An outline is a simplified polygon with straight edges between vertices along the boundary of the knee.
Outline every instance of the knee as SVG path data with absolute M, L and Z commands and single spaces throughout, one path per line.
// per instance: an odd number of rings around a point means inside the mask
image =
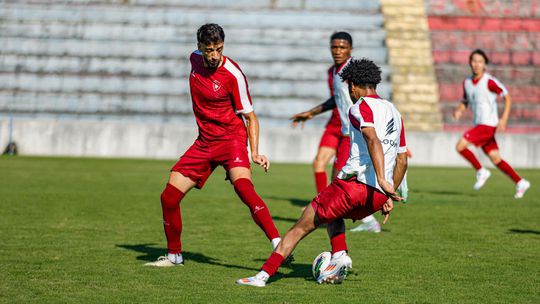
M 325 161 L 321 158 L 318 155 L 313 161 L 312 165 L 314 170 L 314 171 L 318 172 L 324 170 L 326 165 Z
M 494 165 L 498 165 L 502 160 L 503 159 L 499 156 L 501 155 L 494 155 L 488 154 L 489 157 L 491 161 Z
M 167 210 L 174 209 L 178 208 L 180 202 L 183 197 L 184 194 L 179 190 L 173 186 L 169 184 L 168 184 L 161 194 L 160 198 L 161 202 L 162 208 Z

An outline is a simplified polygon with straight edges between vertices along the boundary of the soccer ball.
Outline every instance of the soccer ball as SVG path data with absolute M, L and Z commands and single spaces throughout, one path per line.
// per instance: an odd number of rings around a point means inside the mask
M 323 270 L 327 268 L 331 261 L 332 255 L 330 252 L 321 252 L 314 260 L 312 266 L 312 271 L 313 277 L 317 280 L 320 274 L 321 270 Z

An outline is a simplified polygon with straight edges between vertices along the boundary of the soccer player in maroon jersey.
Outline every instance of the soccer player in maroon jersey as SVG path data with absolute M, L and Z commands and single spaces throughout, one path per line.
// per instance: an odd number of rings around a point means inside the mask
M 473 113 L 474 127 L 466 132 L 458 142 L 456 146 L 457 151 L 477 170 L 477 180 L 474 186 L 474 190 L 479 190 L 491 175 L 490 171 L 482 167 L 480 163 L 473 153 L 467 147 L 472 144 L 481 148 L 490 159 L 494 165 L 511 178 L 516 184 L 515 198 L 522 198 L 530 186 L 530 182 L 520 177 L 508 163 L 501 158 L 495 136 L 496 131 L 505 131 L 511 108 L 511 99 L 507 90 L 502 83 L 490 74 L 486 72 L 486 66 L 489 62 L 487 55 L 480 49 L 474 51 L 470 54 L 469 61 L 472 75 L 463 81 L 463 99 L 454 112 L 454 119 L 459 120 L 466 108 L 470 105 Z M 497 107 L 497 97 L 500 96 L 504 99 L 504 109 L 500 119 L 499 118 Z
M 381 82 L 381 70 L 371 61 L 366 59 L 358 60 L 353 59 L 339 75 L 349 86 L 350 96 L 354 103 L 348 111 L 351 140 L 351 151 L 346 164 L 329 186 L 322 191 L 306 208 L 298 221 L 285 235 L 282 241 L 266 261 L 259 272 L 255 276 L 236 280 L 237 284 L 264 288 L 270 276 L 275 274 L 287 256 L 291 253 L 301 240 L 316 229 L 319 224 L 341 221 L 345 218 L 360 219 L 382 209 L 386 221 L 393 206 L 392 200 L 401 200 L 394 191 L 400 184 L 407 167 L 406 144 L 405 133 L 401 116 L 392 103 L 379 97 L 375 87 Z M 329 265 L 322 271 L 317 279 L 318 283 L 337 283 L 345 279 L 347 272 L 352 266 L 352 261 L 348 254 L 344 238 L 342 251 L 333 253 Z
M 266 205 L 256 192 L 251 180 L 250 162 L 248 157 L 247 146 L 248 138 L 252 161 L 260 166 L 267 172 L 271 165 L 266 156 L 260 155 L 258 150 L 259 124 L 253 109 L 246 78 L 237 63 L 222 54 L 225 36 L 223 29 L 218 24 L 205 24 L 197 30 L 198 49 L 191 54 L 190 61 L 192 66 L 189 81 L 193 107 L 199 131 L 199 136 L 192 145 L 172 168 L 168 182 L 161 196 L 164 229 L 167 240 L 168 255 L 160 257 L 157 261 L 145 264 L 149 266 L 165 267 L 183 265 L 182 248 L 180 238 L 182 230 L 180 203 L 186 193 L 194 187 L 201 189 L 210 175 L 217 166 L 224 166 L 226 174 L 239 198 L 249 207 L 253 220 L 264 232 L 275 248 L 281 239 Z

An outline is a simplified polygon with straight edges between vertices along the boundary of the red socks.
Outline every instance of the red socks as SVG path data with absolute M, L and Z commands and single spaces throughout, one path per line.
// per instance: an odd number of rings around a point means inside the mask
M 481 165 L 474 154 L 468 149 L 464 149 L 464 150 L 459 152 L 465 159 L 469 161 L 476 170 L 478 170 L 483 167 Z
M 344 250 L 344 251 L 348 251 L 347 245 L 346 242 L 345 233 L 341 233 L 333 236 L 331 238 L 332 254 Z
M 183 252 L 182 251 L 180 238 L 182 230 L 182 222 L 180 210 L 180 202 L 185 194 L 181 191 L 170 184 L 167 184 L 161 195 L 161 200 L 163 216 L 163 223 L 167 241 L 168 253 L 174 254 Z
M 242 178 L 235 181 L 234 184 L 234 188 L 237 194 L 240 198 L 249 208 L 251 212 L 252 217 L 257 225 L 263 230 L 269 240 L 280 237 L 279 233 L 274 224 L 269 211 L 265 203 L 258 195 L 255 191 L 252 181 L 246 178 Z
M 284 261 L 284 257 L 279 254 L 275 252 L 273 252 L 264 264 L 261 269 L 262 270 L 266 272 L 271 276 L 273 276 L 277 271 L 283 262 Z
M 507 175 L 516 183 L 518 183 L 521 179 L 521 178 L 506 161 L 502 160 L 501 160 L 496 166 L 503 172 Z
M 314 173 L 315 181 L 316 186 L 317 194 L 322 192 L 327 186 L 327 175 L 325 171 L 321 171 L 323 172 L 316 172 Z

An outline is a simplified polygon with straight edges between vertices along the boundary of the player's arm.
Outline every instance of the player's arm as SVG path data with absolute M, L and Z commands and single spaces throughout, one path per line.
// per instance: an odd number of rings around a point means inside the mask
M 252 161 L 257 164 L 261 166 L 267 173 L 268 169 L 269 171 L 270 163 L 268 159 L 265 155 L 259 155 L 258 144 L 259 146 L 259 122 L 257 117 L 253 111 L 243 114 L 247 125 L 246 126 L 249 140 L 249 144 L 251 153 Z
M 408 150 L 406 144 L 405 128 L 404 127 L 403 119 L 401 119 L 401 129 L 398 152 L 396 159 L 396 162 L 393 173 L 393 183 L 395 191 L 399 187 L 403 179 L 407 169 L 408 165 Z
M 463 82 L 463 97 L 461 101 L 456 108 L 453 113 L 453 117 L 455 120 L 459 120 L 462 116 L 468 105 L 467 94 L 466 96 L 465 87 L 465 82 Z
M 295 114 L 290 118 L 292 121 L 292 125 L 295 126 L 299 123 L 302 122 L 302 123 L 310 119 L 319 114 L 327 111 L 332 109 L 336 107 L 336 105 L 334 95 L 327 100 L 326 101 L 307 111 Z
M 510 95 L 507 94 L 503 96 L 504 104 L 504 108 L 503 112 L 499 121 L 498 128 L 497 126 L 498 131 L 504 131 L 506 130 L 506 126 L 508 121 L 511 109 L 512 101 Z
M 408 165 L 408 160 L 407 153 L 405 152 L 403 153 L 399 153 L 397 154 L 396 163 L 393 173 L 393 181 L 394 189 L 397 190 L 403 179 L 407 169 Z
M 388 196 L 394 200 L 398 201 L 401 199 L 397 195 L 393 186 L 386 180 L 385 175 L 384 155 L 383 152 L 382 145 L 377 135 L 374 127 L 362 127 L 361 131 L 365 141 L 367 145 L 368 151 L 373 164 L 377 179 L 378 184 L 380 185 L 382 189 Z

